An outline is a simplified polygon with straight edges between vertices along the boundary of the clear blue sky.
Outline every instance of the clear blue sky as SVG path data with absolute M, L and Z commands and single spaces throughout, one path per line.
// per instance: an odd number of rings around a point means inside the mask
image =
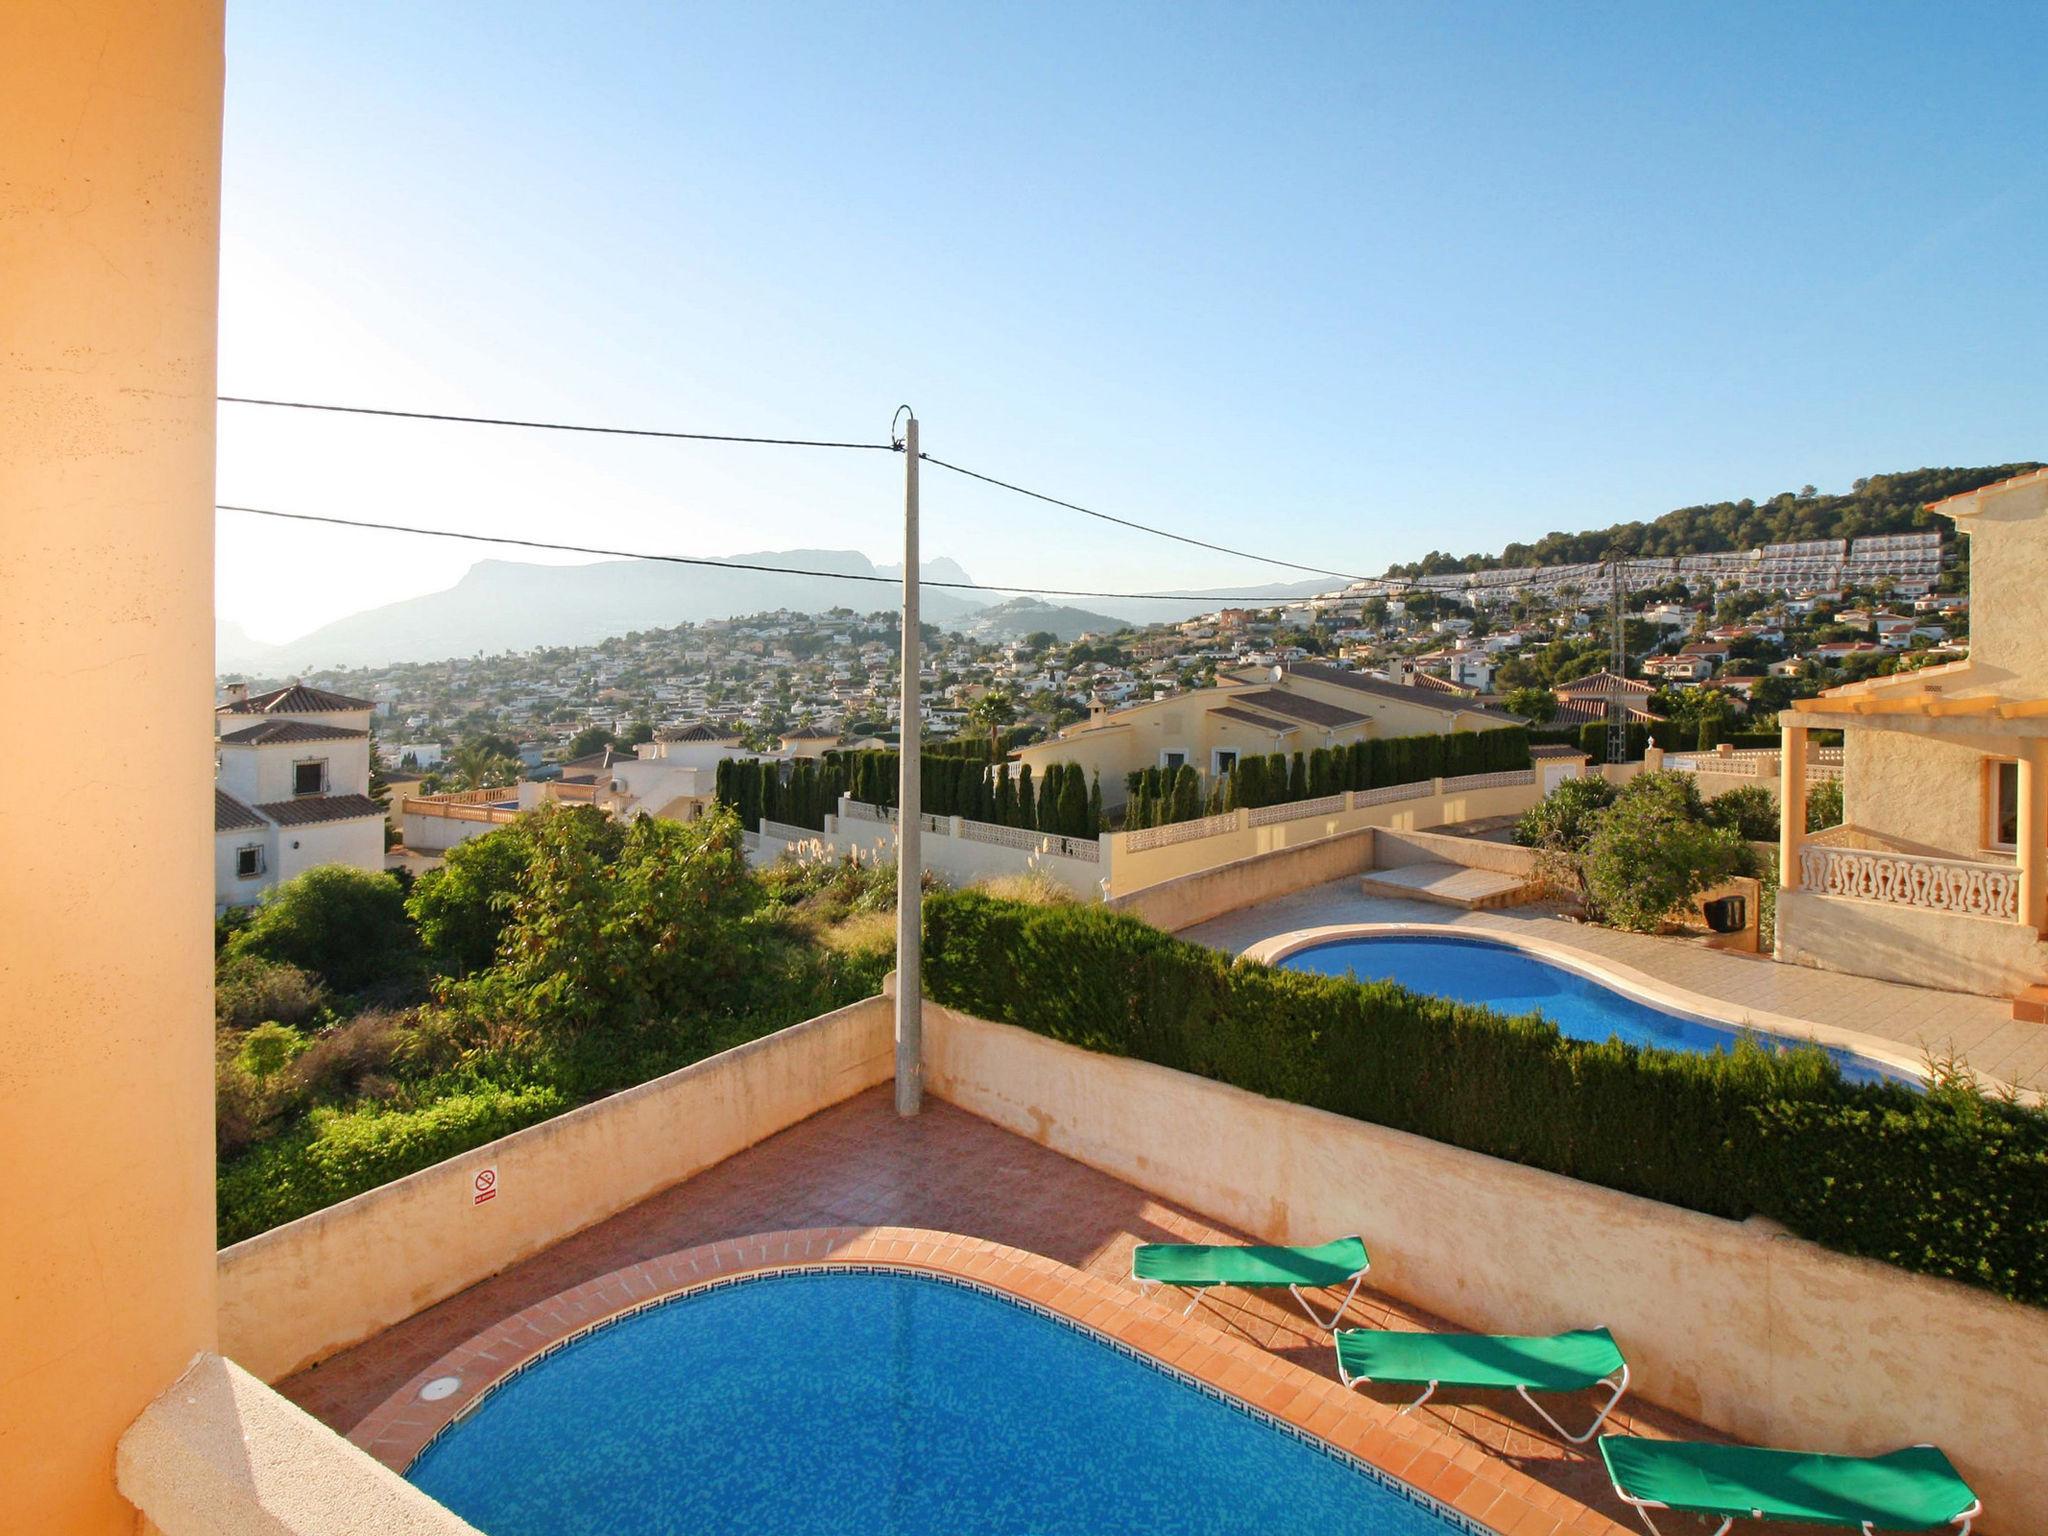
M 881 438 L 899 400 L 918 406 L 929 451 L 1130 516 L 1366 573 L 1439 546 L 1460 550 L 1890 469 L 2048 456 L 2048 105 L 2027 74 L 2048 49 L 2048 5 L 1617 6 L 349 4 L 241 0 L 230 12 L 221 378 L 226 392 L 722 430 Z M 222 499 L 691 552 L 846 546 L 893 559 L 901 465 L 891 457 L 555 439 L 222 408 Z M 1147 588 L 1287 575 L 1121 532 L 927 472 L 925 546 L 988 580 Z M 335 531 L 281 531 L 222 516 L 220 612 L 268 638 L 452 580 L 479 551 Z

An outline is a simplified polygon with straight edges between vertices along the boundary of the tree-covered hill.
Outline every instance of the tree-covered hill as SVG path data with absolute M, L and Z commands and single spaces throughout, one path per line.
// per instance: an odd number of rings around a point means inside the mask
M 1859 479 L 1847 495 L 1819 494 L 1810 486 L 1760 502 L 1747 499 L 1677 509 L 1649 522 L 1633 522 L 1571 534 L 1553 531 L 1534 543 L 1511 542 L 1497 556 L 1432 552 L 1419 561 L 1390 566 L 1388 576 L 1403 577 L 1506 567 L 1592 563 L 1613 555 L 1652 558 L 1747 549 L 1768 544 L 1838 539 L 1948 527 L 1945 521 L 1923 510 L 1928 503 L 2040 467 L 2033 462 L 1974 468 L 1926 468 Z

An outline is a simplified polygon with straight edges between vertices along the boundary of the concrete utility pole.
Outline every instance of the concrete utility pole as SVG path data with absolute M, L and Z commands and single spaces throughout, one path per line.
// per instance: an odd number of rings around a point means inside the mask
M 915 1116 L 921 1109 L 921 713 L 919 697 L 920 640 L 919 606 L 919 430 L 917 418 L 905 408 L 904 454 L 906 467 L 901 662 L 897 896 L 898 900 L 895 1017 L 895 1104 L 900 1116 Z

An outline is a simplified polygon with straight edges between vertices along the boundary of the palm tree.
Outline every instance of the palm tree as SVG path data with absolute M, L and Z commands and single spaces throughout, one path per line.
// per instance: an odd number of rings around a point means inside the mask
M 1004 755 L 1000 743 L 1002 730 L 1015 722 L 1017 713 L 1013 698 L 1007 691 L 991 689 L 972 701 L 967 712 L 968 720 L 977 728 L 989 730 L 991 745 L 991 761 L 1001 761 Z

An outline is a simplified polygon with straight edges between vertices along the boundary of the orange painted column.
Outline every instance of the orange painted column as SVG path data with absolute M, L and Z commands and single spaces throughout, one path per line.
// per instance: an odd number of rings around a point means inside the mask
M 2048 933 L 2048 741 L 2036 738 L 2022 742 L 2018 756 L 2017 853 L 2016 861 L 2020 884 L 2020 922 L 2040 933 Z
M 1782 729 L 1780 800 L 1781 811 L 1780 864 L 1780 890 L 1797 890 L 1802 884 L 1800 853 L 1806 837 L 1808 742 L 1810 728 L 1786 724 Z
M 134 1532 L 138 1517 L 113 1486 L 117 1437 L 216 1335 L 212 1179 L 212 524 L 223 10 L 220 0 L 0 0 L 0 592 L 0 716 L 9 726 L 0 764 L 0 1320 L 0 1529 L 55 1536 Z

